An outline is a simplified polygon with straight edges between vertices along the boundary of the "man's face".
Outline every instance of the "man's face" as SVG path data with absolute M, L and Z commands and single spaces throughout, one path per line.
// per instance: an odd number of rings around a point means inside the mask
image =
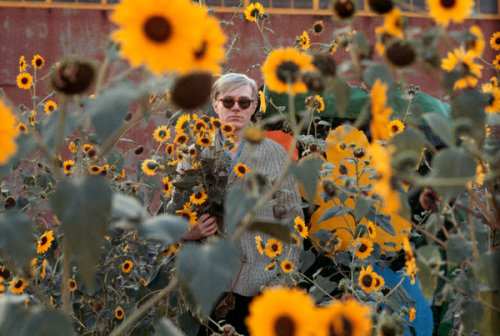
M 232 124 L 235 128 L 236 132 L 243 129 L 248 125 L 256 107 L 257 102 L 253 100 L 251 87 L 249 85 L 245 85 L 225 92 L 220 93 L 217 99 L 213 101 L 213 106 L 216 113 L 218 114 L 219 118 L 222 122 Z M 246 108 L 241 107 L 239 102 L 243 100 L 251 100 L 250 105 Z M 233 103 L 235 104 L 230 107 L 224 107 L 223 100 Z

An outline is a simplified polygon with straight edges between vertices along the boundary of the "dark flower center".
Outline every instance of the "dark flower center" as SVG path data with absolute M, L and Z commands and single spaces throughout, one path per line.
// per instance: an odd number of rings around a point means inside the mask
M 48 109 L 51 111 L 53 111 L 54 110 L 54 106 L 53 105 L 49 105 Z
M 251 11 L 250 15 L 255 18 L 257 18 L 258 17 L 260 13 L 258 9 L 256 8 L 255 8 Z
M 366 244 L 362 243 L 360 247 L 359 246 L 359 251 L 362 252 L 363 252 L 367 251 L 368 247 Z
M 211 140 L 205 137 L 201 139 L 201 142 L 205 144 L 208 144 L 210 141 Z
M 41 238 L 41 245 L 45 245 L 47 242 L 47 236 L 46 238 L 45 236 Z
M 196 60 L 202 59 L 205 54 L 207 49 L 207 42 L 205 41 L 203 41 L 200 48 L 196 51 L 195 51 L 194 55 Z
M 195 198 L 200 199 L 202 198 L 203 194 L 200 192 L 199 192 L 195 194 Z
M 18 289 L 22 287 L 23 283 L 23 280 L 18 280 L 15 285 L 14 287 Z
M 276 73 L 279 80 L 284 83 L 288 83 L 288 82 L 292 83 L 296 81 L 298 77 L 299 73 L 299 66 L 295 63 L 291 61 L 285 61 L 278 66 L 276 70 Z
M 21 80 L 22 85 L 23 84 L 27 84 L 28 83 L 28 79 L 25 77 L 24 76 Z
M 278 249 L 278 245 L 276 244 L 272 244 L 271 247 L 272 250 L 276 252 Z
M 172 26 L 164 17 L 160 16 L 153 16 L 146 21 L 143 28 L 145 34 L 149 38 L 155 42 L 160 43 L 164 42 L 169 39 L 172 34 Z
M 279 336 L 291 336 L 295 335 L 295 324 L 293 320 L 288 316 L 280 316 L 276 321 L 274 325 L 274 330 L 276 335 Z
M 130 266 L 127 262 L 124 266 L 125 269 L 128 269 Z
M 393 328 L 387 325 L 383 325 L 381 328 L 381 334 L 384 336 L 393 336 L 397 335 L 396 330 Z
M 287 263 L 284 265 L 285 270 L 286 269 L 287 270 L 291 269 L 291 264 Z
M 318 24 L 315 24 L 313 28 L 315 32 L 316 33 L 320 33 L 323 29 L 323 25 L 320 23 L 316 23 Z
M 245 173 L 246 171 L 245 167 L 241 166 L 240 167 L 239 165 L 238 170 L 240 173 Z
M 354 12 L 354 6 L 351 0 L 338 0 L 334 5 L 334 9 L 337 14 L 340 18 L 348 18 L 352 16 Z
M 441 6 L 448 9 L 449 8 L 451 8 L 455 6 L 456 2 L 456 0 L 440 0 L 440 2 Z
M 40 67 L 42 65 L 42 61 L 39 57 L 38 59 L 36 59 L 35 63 L 37 67 Z
M 156 169 L 157 165 L 156 162 L 148 162 L 147 165 L 148 168 L 152 170 Z
M 375 287 L 378 287 L 380 284 L 380 280 L 377 278 L 373 279 L 375 280 Z
M 349 336 L 353 335 L 353 326 L 349 319 L 348 320 L 345 316 L 341 316 L 342 323 L 342 327 L 341 330 L 336 330 L 333 324 L 329 324 L 329 336 Z
M 373 277 L 369 274 L 367 274 L 362 277 L 362 281 L 361 281 L 364 286 L 366 287 L 370 287 L 373 281 Z
M 495 39 L 495 43 L 496 45 L 500 45 L 500 37 L 499 37 Z
M 400 128 L 396 125 L 393 125 L 391 128 L 393 132 L 397 132 L 399 129 Z
M 346 175 L 348 172 L 348 170 L 346 166 L 342 164 L 341 164 L 339 168 L 339 173 L 343 175 Z
M 160 138 L 164 138 L 166 136 L 166 132 L 163 130 L 161 130 L 158 134 Z
M 299 232 L 303 232 L 303 226 L 302 225 L 298 225 L 297 227 L 297 231 Z
M 164 186 L 164 190 L 167 191 L 170 189 L 170 185 L 167 183 L 165 183 Z
M 181 136 L 178 138 L 178 142 L 182 144 L 183 143 L 187 140 L 185 136 Z

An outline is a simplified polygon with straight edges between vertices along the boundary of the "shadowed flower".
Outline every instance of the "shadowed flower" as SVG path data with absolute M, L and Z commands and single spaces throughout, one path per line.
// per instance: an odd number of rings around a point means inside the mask
M 270 90 L 280 93 L 297 93 L 306 92 L 307 89 L 301 78 L 301 73 L 314 70 L 311 57 L 305 53 L 302 53 L 293 48 L 279 48 L 270 53 L 263 66 L 262 69 L 265 81 Z
M 142 171 L 146 174 L 152 176 L 154 176 L 155 175 L 157 170 L 159 167 L 159 165 L 157 161 L 153 159 L 146 159 L 148 160 L 144 160 L 141 166 Z
M 379 275 L 375 273 L 372 273 L 372 275 L 374 279 L 375 285 L 374 289 L 378 291 L 379 289 L 380 291 L 381 287 L 385 285 L 385 280 Z
M 40 254 L 45 253 L 51 246 L 54 239 L 53 231 L 49 230 L 44 233 L 39 239 L 37 247 L 37 253 Z
M 22 89 L 29 90 L 31 87 L 33 82 L 33 78 L 30 73 L 22 72 L 17 77 L 17 83 L 18 87 Z
M 68 286 L 70 291 L 75 291 L 77 288 L 77 284 L 75 280 L 73 279 L 69 279 L 68 282 Z
M 483 34 L 481 30 L 477 25 L 470 26 L 469 32 L 471 36 L 468 37 L 465 44 L 465 48 L 468 54 L 473 57 L 478 57 L 482 56 L 485 47 L 485 43 Z
M 116 319 L 119 319 L 120 320 L 124 318 L 124 311 L 121 307 L 117 307 L 115 310 L 115 315 Z
M 351 0 L 334 0 L 332 3 L 332 11 L 335 17 L 339 19 L 344 20 L 349 19 L 353 17 L 356 11 L 355 2 Z
M 168 156 L 172 156 L 174 154 L 175 150 L 174 144 L 168 144 L 165 149 L 165 151 Z
M 254 124 L 251 124 L 246 128 L 244 132 L 244 136 L 245 140 L 251 143 L 256 144 L 260 143 L 264 138 L 264 131 L 258 126 Z
M 206 19 L 200 24 L 203 25 L 202 36 L 202 40 L 198 48 L 194 50 L 194 69 L 201 71 L 206 71 L 214 74 L 222 72 L 220 64 L 224 61 L 225 51 L 224 45 L 226 40 L 226 37 L 219 25 L 219 21 L 214 17 L 210 15 L 207 15 Z
M 318 323 L 315 323 L 315 327 L 317 331 L 316 335 L 321 336 L 341 335 L 362 336 L 368 336 L 372 334 L 372 327 L 370 306 L 359 303 L 353 299 L 348 299 L 345 301 L 334 301 L 334 303 L 328 306 L 320 308 L 318 311 Z
M 11 293 L 15 294 L 19 294 L 23 292 L 25 287 L 26 287 L 27 283 L 24 279 L 15 277 L 9 282 L 10 286 L 9 289 Z
M 487 113 L 500 113 L 500 88 L 494 86 L 490 84 L 484 84 L 482 87 L 482 92 L 487 95 L 487 100 L 488 104 L 485 109 Z
M 145 65 L 157 74 L 167 71 L 174 71 L 185 72 L 192 69 L 194 60 L 194 51 L 198 49 L 202 42 L 203 23 L 206 18 L 205 7 L 198 6 L 187 0 L 123 0 L 116 8 L 112 15 L 111 20 L 120 27 L 113 35 L 113 39 L 120 43 L 120 51 L 130 62 L 134 66 Z
M 122 272 L 125 273 L 129 273 L 133 266 L 133 262 L 129 260 L 125 260 L 127 261 L 123 262 L 122 267 Z
M 313 24 L 312 31 L 314 35 L 320 35 L 324 28 L 324 24 L 322 20 L 318 20 Z
M 246 20 L 253 22 L 254 22 L 261 17 L 264 13 L 264 7 L 258 2 L 254 3 L 252 3 L 246 7 L 244 13 Z
M 74 166 L 75 162 L 72 160 L 67 160 L 63 162 L 64 173 L 66 174 L 73 173 L 74 171 Z
M 277 287 L 265 289 L 261 295 L 255 297 L 249 305 L 249 314 L 245 321 L 251 335 L 281 336 L 286 335 L 313 335 L 314 325 L 314 310 L 312 301 L 307 294 L 297 289 L 291 289 Z
M 394 5 L 392 0 L 368 0 L 369 5 L 371 10 L 372 10 L 378 14 L 385 14 L 389 12 L 393 9 Z
M 172 190 L 172 182 L 170 180 L 168 176 L 167 176 L 162 179 L 163 187 L 163 192 L 166 194 L 167 198 L 170 194 Z

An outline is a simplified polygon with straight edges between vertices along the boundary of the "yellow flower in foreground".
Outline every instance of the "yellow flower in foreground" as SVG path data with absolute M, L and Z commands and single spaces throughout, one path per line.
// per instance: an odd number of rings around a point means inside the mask
M 290 289 L 277 287 L 265 289 L 263 293 L 253 299 L 249 306 L 249 314 L 245 321 L 251 335 L 281 336 L 282 335 L 313 335 L 315 326 L 314 309 L 312 301 L 307 294 L 297 289 Z
M 466 43 L 466 47 L 467 53 L 473 57 L 480 57 L 483 53 L 485 46 L 484 36 L 481 30 L 478 26 L 474 25 L 470 27 L 469 31 L 472 36 L 468 39 Z
M 252 3 L 248 6 L 246 8 L 244 12 L 246 20 L 254 22 L 262 15 L 264 14 L 264 7 L 258 2 L 254 3 Z
M 10 284 L 9 290 L 14 294 L 19 294 L 23 292 L 25 287 L 26 287 L 27 283 L 24 279 L 15 277 L 11 280 L 9 284 Z
M 401 15 L 401 11 L 396 8 L 392 9 L 389 13 L 385 15 L 384 25 L 383 27 L 385 32 L 389 34 L 397 37 L 401 39 L 403 38 L 403 18 Z
M 18 130 L 16 127 L 16 119 L 11 110 L 0 98 L 0 149 L 1 147 L 0 156 L 0 165 L 4 164 L 16 153 L 17 149 L 17 145 L 15 139 L 18 134 Z
M 133 266 L 133 262 L 129 260 L 125 260 L 127 261 L 123 262 L 122 267 L 122 272 L 125 273 L 129 273 Z
M 468 17 L 472 11 L 474 4 L 474 0 L 453 0 L 449 1 L 435 0 L 427 0 L 429 11 L 429 15 L 433 18 L 435 22 L 444 26 L 447 27 L 451 20 L 457 23 L 464 21 Z
M 185 72 L 191 70 L 194 56 L 193 52 L 201 46 L 203 25 L 201 24 L 206 18 L 205 8 L 197 5 L 188 0 L 123 0 L 117 6 L 111 17 L 112 21 L 120 27 L 112 36 L 114 40 L 120 43 L 120 52 L 135 66 L 145 65 L 158 74 L 165 71 L 174 71 Z
M 52 241 L 55 239 L 52 230 L 49 230 L 44 233 L 40 238 L 38 242 L 37 251 L 38 255 L 39 254 L 45 253 L 52 245 Z
M 279 48 L 270 53 L 262 68 L 264 79 L 269 89 L 278 93 L 297 93 L 306 92 L 307 88 L 300 77 L 300 73 L 310 70 L 314 70 L 312 63 L 312 57 L 293 48 Z
M 213 73 L 221 73 L 221 68 L 220 64 L 224 61 L 225 53 L 224 45 L 226 40 L 226 37 L 220 27 L 219 22 L 216 18 L 208 14 L 206 18 L 201 24 L 203 25 L 202 40 L 198 48 L 193 51 L 194 59 L 193 69 L 200 71 L 207 71 Z
M 448 71 L 451 71 L 457 68 L 463 69 L 467 69 L 467 73 L 471 74 L 478 78 L 481 78 L 481 73 L 482 65 L 476 64 L 475 65 L 473 57 L 469 54 L 462 48 L 457 48 L 450 52 L 447 53 L 447 58 L 442 59 L 441 68 Z
M 22 89 L 29 90 L 31 87 L 33 82 L 33 78 L 30 73 L 22 72 L 17 77 L 17 83 L 18 87 Z
M 151 176 L 155 175 L 157 170 L 159 167 L 159 165 L 157 161 L 153 159 L 148 159 L 144 160 L 141 166 L 142 171 L 146 174 Z
M 329 306 L 316 309 L 319 314 L 318 320 L 315 324 L 316 331 L 315 335 L 321 336 L 338 335 L 367 336 L 372 335 L 372 327 L 370 306 L 359 303 L 353 299 L 349 299 L 344 302 L 336 301 Z

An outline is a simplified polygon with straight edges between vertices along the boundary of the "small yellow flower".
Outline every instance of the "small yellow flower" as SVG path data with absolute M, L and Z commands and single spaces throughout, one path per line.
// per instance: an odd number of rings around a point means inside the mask
M 51 246 L 54 239 L 53 231 L 49 230 L 44 233 L 40 238 L 38 242 L 37 251 L 38 255 L 46 252 Z
M 370 240 L 363 238 L 358 238 L 354 243 L 353 241 L 353 245 L 356 246 L 355 255 L 360 259 L 364 259 L 368 257 L 370 255 L 374 248 L 373 249 L 373 244 Z
M 124 318 L 124 311 L 121 307 L 117 307 L 115 311 L 115 315 L 116 319 L 119 319 L 120 320 Z
M 25 56 L 20 56 L 19 61 L 19 72 L 24 72 L 26 70 L 26 66 L 27 64 L 25 58 Z
M 303 219 L 299 216 L 297 216 L 294 221 L 295 225 L 294 227 L 300 235 L 301 237 L 306 238 L 307 238 L 308 234 L 308 229 Z
M 68 286 L 70 291 L 75 291 L 77 288 L 77 284 L 75 280 L 73 279 L 69 279 L 68 282 Z
M 401 121 L 396 119 L 397 120 L 392 120 L 388 125 L 388 133 L 390 137 L 402 132 L 404 130 L 405 126 Z
M 36 69 L 40 69 L 44 66 L 45 62 L 45 61 L 41 55 L 36 54 L 33 58 L 31 62 L 32 66 Z
M 18 87 L 22 89 L 29 90 L 31 87 L 33 82 L 33 78 L 29 73 L 23 72 L 17 76 L 17 83 Z
M 126 260 L 122 265 L 122 272 L 125 273 L 129 273 L 133 266 L 133 262 L 129 260 Z
M 309 49 L 310 45 L 310 41 L 309 36 L 306 31 L 303 31 L 302 35 L 298 38 L 298 43 L 301 49 L 301 50 L 305 51 Z
M 154 176 L 155 175 L 157 170 L 159 167 L 159 165 L 157 161 L 153 159 L 146 159 L 148 160 L 144 160 L 141 166 L 142 171 L 146 174 L 152 176 Z
M 50 100 L 45 103 L 44 111 L 45 111 L 47 115 L 49 115 L 53 112 L 57 110 L 57 105 L 54 101 Z
M 19 294 L 23 292 L 25 287 L 26 287 L 27 283 L 24 279 L 15 277 L 9 282 L 10 286 L 9 289 L 11 293 L 15 294 Z
M 295 265 L 291 262 L 289 260 L 285 260 L 281 262 L 281 267 L 284 273 L 290 273 L 293 269 Z
M 272 238 L 267 241 L 265 248 L 265 252 L 268 257 L 273 258 L 281 254 L 282 252 L 282 245 L 280 241 L 274 238 Z
M 88 167 L 88 172 L 93 175 L 98 175 L 102 172 L 102 168 L 96 165 L 91 165 L 93 166 Z
M 163 187 L 163 192 L 166 194 L 167 198 L 170 194 L 172 190 L 172 182 L 170 182 L 170 180 L 168 176 L 167 176 L 162 179 Z
M 246 20 L 254 22 L 261 17 L 264 13 L 264 7 L 258 2 L 254 3 L 252 3 L 248 6 L 246 8 L 244 12 Z
M 264 254 L 264 250 L 262 241 L 262 237 L 260 235 L 256 235 L 255 238 L 256 247 L 259 253 L 262 255 Z
M 168 127 L 164 125 L 159 127 L 154 131 L 153 135 L 156 141 L 160 142 L 164 142 L 170 138 L 170 129 L 168 129 Z
M 409 321 L 412 322 L 415 320 L 416 314 L 416 310 L 415 308 L 411 308 L 409 314 Z
M 363 266 L 358 279 L 358 283 L 361 288 L 367 293 L 370 293 L 375 287 L 374 273 L 372 271 L 372 267 L 371 265 L 366 268 L 366 270 Z
M 70 152 L 74 154 L 75 152 L 76 154 L 76 146 L 74 142 L 72 140 L 69 145 L 69 148 Z
M 208 194 L 206 193 L 204 188 L 201 188 L 200 192 L 194 193 L 190 196 L 190 202 L 193 204 L 197 205 L 201 205 L 205 203 L 208 197 Z
M 242 178 L 250 171 L 247 166 L 241 163 L 238 163 L 234 168 L 234 172 L 238 178 Z
M 28 131 L 27 127 L 24 123 L 20 122 L 19 122 L 16 127 L 18 131 L 23 132 L 21 133 L 26 133 Z

